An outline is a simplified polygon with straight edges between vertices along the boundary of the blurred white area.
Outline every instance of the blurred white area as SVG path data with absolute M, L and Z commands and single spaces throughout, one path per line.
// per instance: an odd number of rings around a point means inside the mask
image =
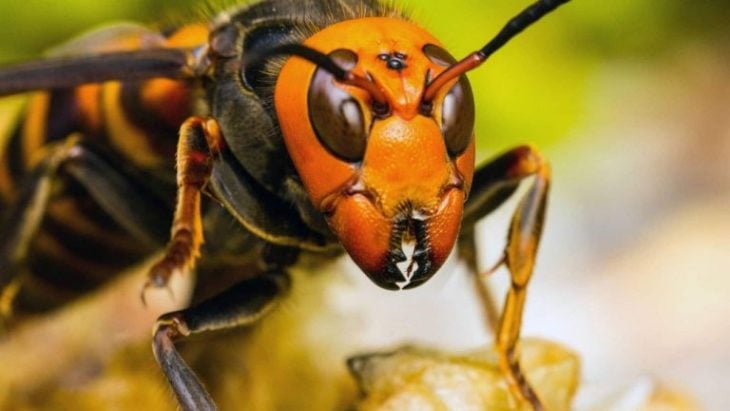
M 561 339 L 583 354 L 586 384 L 621 384 L 644 373 L 692 392 L 707 410 L 730 410 L 730 398 L 726 391 L 730 367 L 730 302 L 728 298 L 730 257 L 730 69 L 717 54 L 702 48 L 692 48 L 675 55 L 672 67 L 659 71 L 636 64 L 610 65 L 596 81 L 590 106 L 602 108 L 602 116 L 576 132 L 591 135 L 556 157 L 556 188 L 540 269 L 528 310 L 527 332 Z M 561 246 L 564 234 L 579 235 L 570 241 L 573 247 Z M 577 179 L 561 187 L 561 176 Z M 553 321 L 539 314 L 550 311 Z

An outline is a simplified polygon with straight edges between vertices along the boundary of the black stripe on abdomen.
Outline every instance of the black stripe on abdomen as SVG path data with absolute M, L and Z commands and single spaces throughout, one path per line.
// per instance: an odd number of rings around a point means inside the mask
M 20 315 L 40 312 L 54 309 L 96 289 L 120 272 L 138 262 L 154 250 L 137 242 L 117 224 L 99 206 L 92 202 L 83 187 L 71 182 L 64 196 L 52 201 L 49 207 L 49 211 L 29 252 L 22 284 L 13 309 Z M 76 222 L 83 217 L 83 230 Z M 56 207 L 60 203 L 64 207 Z

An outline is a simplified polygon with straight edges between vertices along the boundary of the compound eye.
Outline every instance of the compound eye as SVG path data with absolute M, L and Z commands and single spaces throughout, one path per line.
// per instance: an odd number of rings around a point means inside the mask
M 475 111 L 472 91 L 466 76 L 462 76 L 446 95 L 441 104 L 441 127 L 449 154 L 453 157 L 458 156 L 469 146 L 474 129 Z M 426 44 L 422 50 L 432 63 L 444 67 L 449 67 L 458 62 L 447 50 L 432 44 Z
M 449 154 L 453 157 L 455 157 L 464 152 L 469 145 L 473 134 L 475 118 L 475 109 L 472 91 L 469 83 L 464 75 L 459 80 L 446 95 L 442 103 L 441 127 Z
M 448 51 L 438 46 L 431 44 L 426 44 L 422 49 L 423 52 L 431 62 L 437 65 L 444 67 L 448 67 L 456 63 L 457 61 Z
M 333 76 L 321 67 L 315 71 L 308 93 L 308 104 L 309 116 L 317 136 L 324 147 L 337 157 L 349 162 L 357 162 L 362 160 L 365 151 L 367 136 L 364 117 L 361 105 L 355 98 L 339 86 Z M 357 64 L 357 55 L 349 50 L 340 49 L 330 53 L 330 57 L 344 69 L 349 70 Z

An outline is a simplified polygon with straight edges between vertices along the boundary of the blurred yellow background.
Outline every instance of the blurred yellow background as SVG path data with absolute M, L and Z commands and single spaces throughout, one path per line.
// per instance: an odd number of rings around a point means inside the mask
M 691 392 L 707 410 L 730 410 L 727 382 L 730 375 L 730 299 L 726 298 L 730 289 L 730 73 L 730 6 L 726 0 L 691 2 L 680 0 L 617 0 L 606 2 L 574 0 L 518 36 L 481 68 L 469 74 L 477 101 L 479 155 L 481 160 L 514 145 L 531 141 L 543 149 L 554 166 L 554 187 L 542 249 L 527 308 L 524 334 L 559 340 L 580 353 L 584 367 L 584 403 L 627 387 L 644 375 Z M 196 16 L 197 2 L 187 0 L 151 1 L 28 0 L 4 4 L 0 14 L 0 60 L 7 62 L 40 56 L 41 51 L 93 26 L 109 21 L 130 20 L 153 24 Z M 486 339 L 473 313 L 457 309 L 414 321 L 431 331 L 413 331 L 417 326 L 398 327 L 420 316 L 423 300 L 459 304 L 437 288 L 454 289 L 460 267 L 451 267 L 456 273 L 409 297 L 372 291 L 390 311 L 391 325 L 371 327 L 389 338 L 371 337 L 371 344 L 418 339 L 451 347 L 475 346 Z M 483 45 L 507 20 L 529 3 L 511 0 L 403 1 L 415 20 L 434 32 L 458 58 Z M 508 211 L 501 211 L 483 226 L 485 267 L 499 255 Z M 466 317 L 464 328 L 451 325 L 455 316 Z

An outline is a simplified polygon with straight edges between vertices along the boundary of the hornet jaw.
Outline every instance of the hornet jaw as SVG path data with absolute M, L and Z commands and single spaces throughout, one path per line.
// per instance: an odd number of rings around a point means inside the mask
M 431 255 L 427 227 L 426 217 L 420 213 L 413 210 L 409 204 L 406 210 L 398 215 L 394 222 L 385 270 L 390 281 L 402 278 L 402 281 L 388 283 L 394 290 L 414 288 L 429 279 L 432 273 Z M 410 255 L 410 259 L 406 252 L 406 250 Z
M 380 206 L 377 193 L 365 187 L 359 179 L 354 179 L 336 194 L 332 195 L 322 204 L 328 223 L 352 259 L 375 284 L 382 288 L 395 291 L 415 288 L 430 279 L 441 266 L 452 249 L 459 230 L 465 195 L 463 184 L 448 183 L 442 188 L 438 205 L 430 210 L 415 206 L 412 200 L 404 200 L 395 213 L 388 216 Z

